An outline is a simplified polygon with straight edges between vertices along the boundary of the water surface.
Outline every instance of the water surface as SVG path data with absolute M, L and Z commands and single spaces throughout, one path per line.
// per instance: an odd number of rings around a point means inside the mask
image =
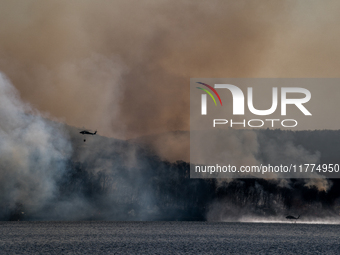
M 245 254 L 340 254 L 340 226 L 328 224 L 239 223 L 185 222 L 0 222 L 0 253 L 5 254 L 130 254 L 226 254 L 230 253 Z

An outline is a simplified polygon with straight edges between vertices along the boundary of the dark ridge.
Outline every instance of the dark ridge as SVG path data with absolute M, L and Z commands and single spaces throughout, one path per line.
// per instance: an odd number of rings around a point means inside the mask
M 172 163 L 162 160 L 145 149 L 133 143 L 99 136 L 91 140 L 84 146 L 81 137 L 72 137 L 74 152 L 62 176 L 57 181 L 57 187 L 56 194 L 53 200 L 43 206 L 27 204 L 24 202 L 11 205 L 11 201 L 2 201 L 0 214 L 1 220 L 206 220 L 214 205 L 218 204 L 220 214 L 222 218 L 232 215 L 236 220 L 242 213 L 261 216 L 281 216 L 288 212 L 292 215 L 308 215 L 317 217 L 330 216 L 338 216 L 340 211 L 340 179 L 328 179 L 333 184 L 328 191 L 323 191 L 314 186 L 307 187 L 304 179 L 291 179 L 288 186 L 281 185 L 279 180 L 249 179 L 222 180 L 210 179 L 190 179 L 190 164 L 182 161 Z M 321 155 L 320 163 L 327 162 L 340 163 L 340 159 L 337 154 L 340 148 L 340 131 L 300 131 L 296 132 L 276 130 L 264 130 L 259 132 L 259 136 L 267 140 L 272 139 L 278 142 L 288 139 L 297 146 L 302 146 L 310 152 L 320 151 Z M 258 155 L 265 163 L 267 155 Z

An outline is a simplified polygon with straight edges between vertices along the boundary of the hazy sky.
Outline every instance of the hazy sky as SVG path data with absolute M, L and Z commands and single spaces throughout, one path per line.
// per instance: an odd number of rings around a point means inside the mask
M 339 77 L 340 64 L 339 1 L 274 1 L 270 0 L 250 1 L 150 1 L 106 1 L 102 0 L 54 1 L 32 0 L 22 1 L 0 0 L 0 70 L 8 76 L 23 98 L 41 111 L 49 113 L 51 117 L 81 128 L 97 129 L 101 135 L 125 138 L 168 131 L 189 129 L 189 91 L 190 77 Z

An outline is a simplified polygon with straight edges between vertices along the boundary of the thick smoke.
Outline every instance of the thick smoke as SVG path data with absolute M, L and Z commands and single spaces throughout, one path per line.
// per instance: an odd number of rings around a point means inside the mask
M 146 140 L 154 152 L 173 163 L 163 161 L 149 151 L 128 142 L 95 136 L 84 143 L 75 129 L 48 120 L 30 106 L 21 102 L 19 96 L 39 110 L 63 120 L 69 125 L 99 130 L 101 135 L 123 139 L 164 132 L 189 129 L 189 77 L 338 77 L 339 63 L 337 56 L 339 51 L 337 1 L 328 1 L 320 11 L 318 2 L 298 3 L 266 0 L 256 1 L 125 1 L 53 1 L 29 0 L 19 4 L 14 1 L 2 0 L 0 11 L 0 69 L 10 78 L 19 93 L 2 77 L 0 101 L 0 137 L 1 191 L 2 219 L 17 219 L 23 211 L 28 219 L 204 219 L 208 211 L 208 219 L 216 219 L 212 205 L 222 206 L 232 202 L 236 215 L 246 208 L 260 214 L 270 209 L 270 215 L 284 214 L 289 209 L 298 211 L 306 208 L 335 207 L 339 190 L 327 180 L 278 181 L 274 180 L 245 181 L 244 185 L 237 180 L 229 180 L 228 185 L 213 180 L 190 180 L 188 174 L 189 164 L 175 161 L 181 159 L 188 161 L 188 138 L 182 133 L 168 134 L 166 138 Z M 282 143 L 251 132 L 246 142 L 254 145 L 248 155 L 251 162 L 265 161 L 272 162 L 289 158 L 293 160 L 303 157 L 308 160 L 330 162 L 315 150 L 286 141 Z M 245 149 L 242 136 L 234 136 L 234 144 L 240 148 L 230 152 L 240 162 Z M 234 196 L 238 199 L 230 200 Z
M 67 161 L 72 152 L 70 144 L 60 124 L 46 120 L 29 105 L 22 102 L 17 91 L 10 83 L 3 74 L 0 74 L 0 160 L 1 167 L 0 182 L 1 191 L 0 202 L 2 208 L 0 217 L 3 217 L 5 213 L 14 209 L 19 205 L 23 204 L 33 210 L 39 210 L 55 196 L 57 187 L 56 183 L 64 174 Z
M 290 5 L 284 2 L 260 1 L 214 1 L 214 3 L 204 1 L 142 1 L 52 1 L 30 0 L 21 5 L 8 1 L 2 1 L 0 13 L 0 69 L 8 75 L 24 99 L 32 103 L 40 110 L 48 112 L 59 118 L 63 118 L 70 125 L 101 130 L 101 134 L 118 138 L 130 138 L 148 134 L 189 129 L 189 77 L 242 77 L 257 76 L 263 65 L 265 57 L 274 45 L 276 36 L 287 24 L 281 21 L 290 16 Z
M 335 1 L 305 3 L 281 1 L 201 1 L 125 1 L 55 1 L 29 0 L 22 4 L 5 0 L 1 1 L 0 19 L 0 68 L 12 81 L 23 97 L 41 111 L 47 112 L 73 126 L 100 130 L 102 135 L 118 138 L 132 138 L 144 135 L 189 129 L 189 78 L 194 77 L 338 77 L 339 64 L 337 58 L 339 39 L 337 31 L 339 2 Z M 175 135 L 175 139 L 166 139 L 166 146 L 161 142 L 152 143 L 162 156 L 165 152 L 170 160 L 177 159 L 179 155 L 188 155 L 188 145 Z
M 97 220 L 239 220 L 243 221 L 255 216 L 257 220 L 265 218 L 280 219 L 287 213 L 303 214 L 305 218 L 312 219 L 325 217 L 334 218 L 339 210 L 339 185 L 332 185 L 330 180 L 319 181 L 263 179 L 228 180 L 225 182 L 214 179 L 189 179 L 190 164 L 183 162 L 170 163 L 162 160 L 146 149 L 130 142 L 98 136 L 88 137 L 85 144 L 79 130 L 46 119 L 29 105 L 22 102 L 18 93 L 2 74 L 0 85 L 1 144 L 0 148 L 1 178 L 1 205 L 0 216 L 2 220 Z M 331 160 L 337 162 L 337 156 L 327 152 L 336 149 L 328 146 L 330 140 L 340 135 L 338 131 L 310 131 L 285 134 L 278 130 L 268 130 L 257 133 L 250 130 L 244 139 L 252 140 L 264 136 L 258 143 L 261 150 L 254 145 L 253 157 L 268 162 L 279 157 L 290 157 L 289 148 L 274 155 L 265 151 L 268 143 L 272 151 L 274 146 L 287 146 L 279 139 L 287 134 L 290 138 L 286 145 L 296 148 L 295 154 L 307 157 L 320 154 L 313 151 L 309 152 L 302 148 L 313 139 L 322 151 L 320 161 L 329 160 L 322 155 L 331 156 Z M 234 146 L 241 147 L 242 131 L 233 131 Z
M 1 178 L 1 219 L 72 220 L 100 219 L 111 220 L 205 220 L 239 220 L 238 216 L 264 215 L 268 210 L 273 217 L 281 215 L 291 207 L 298 211 L 307 206 L 324 202 L 328 206 L 334 206 L 339 193 L 331 194 L 332 186 L 328 180 L 292 181 L 276 180 L 230 180 L 226 182 L 219 180 L 197 180 L 189 178 L 189 164 L 182 162 L 170 163 L 162 160 L 149 151 L 133 143 L 99 136 L 86 137 L 86 143 L 83 142 L 84 137 L 74 128 L 48 120 L 28 104 L 22 102 L 17 91 L 2 74 L 0 85 L 0 94 L 1 144 L 0 148 Z M 259 132 L 230 130 L 231 155 L 237 161 L 248 160 L 252 161 L 274 162 L 292 157 L 290 149 L 295 148 L 293 160 L 305 157 L 310 161 L 314 157 L 319 157 L 317 153 L 311 153 L 296 144 L 297 140 L 292 133 L 285 134 L 281 131 L 270 130 Z M 330 191 L 330 199 L 319 196 Z M 325 144 L 334 134 L 324 137 Z M 234 214 L 225 205 L 233 205 Z M 234 217 L 225 217 L 226 212 Z M 298 197 L 301 205 L 294 200 Z M 305 197 L 304 192 L 310 194 Z

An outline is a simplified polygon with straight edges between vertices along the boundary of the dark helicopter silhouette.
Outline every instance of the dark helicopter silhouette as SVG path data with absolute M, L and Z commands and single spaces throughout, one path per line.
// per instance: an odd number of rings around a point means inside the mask
M 84 135 L 96 135 L 97 131 L 96 131 L 93 133 L 89 131 L 85 130 L 82 131 L 78 133 L 80 133 Z M 84 142 L 86 142 L 86 139 L 84 139 Z
M 94 133 L 84 130 L 80 132 L 80 133 L 84 135 L 85 134 L 92 135 L 96 135 L 97 131 L 94 132 Z
M 300 218 L 300 214 L 296 219 L 296 217 L 289 215 L 285 217 L 287 218 L 285 219 L 294 220 L 295 220 L 295 224 L 297 219 L 298 220 Z
M 295 219 L 295 220 L 299 219 L 300 215 L 296 218 L 296 217 L 290 215 L 285 218 L 287 219 Z

